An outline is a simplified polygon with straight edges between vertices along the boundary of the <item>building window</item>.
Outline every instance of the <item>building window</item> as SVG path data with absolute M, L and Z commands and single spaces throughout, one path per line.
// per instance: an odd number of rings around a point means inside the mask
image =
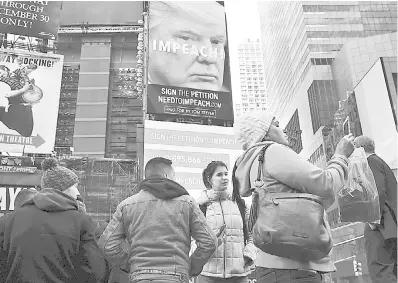
M 314 80 L 307 92 L 313 129 L 314 135 L 321 126 L 325 126 L 338 108 L 338 101 L 333 81 L 329 80 Z
M 311 58 L 311 63 L 314 65 L 331 65 L 333 62 L 333 58 Z
M 323 145 L 320 145 L 310 157 L 308 161 L 315 165 L 316 165 L 316 164 L 319 160 L 321 158 L 325 155 L 324 149 Z
M 300 125 L 298 111 L 297 108 L 287 125 L 285 129 L 289 138 L 289 142 L 291 147 L 296 153 L 300 153 L 303 148 L 302 146 L 302 142 Z
M 320 120 L 318 106 L 317 97 L 314 90 L 312 86 L 308 89 L 308 97 L 310 112 L 313 130 L 314 135 L 316 132 L 320 127 Z

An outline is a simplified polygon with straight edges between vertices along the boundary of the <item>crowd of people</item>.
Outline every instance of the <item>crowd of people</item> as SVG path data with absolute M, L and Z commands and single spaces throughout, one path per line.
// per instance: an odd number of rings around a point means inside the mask
M 252 228 L 254 210 L 245 204 L 244 198 L 254 193 L 256 176 L 262 175 L 261 185 L 255 185 L 268 193 L 283 193 L 288 194 L 305 193 L 320 197 L 326 210 L 334 201 L 336 193 L 347 181 L 349 158 L 355 147 L 363 147 L 367 153 L 369 165 L 374 174 L 381 201 L 382 222 L 379 226 L 369 225 L 365 228 L 366 251 L 368 258 L 369 271 L 373 282 L 396 282 L 396 214 L 397 182 L 390 168 L 374 153 L 375 147 L 370 138 L 345 136 L 338 144 L 334 155 L 325 169 L 321 169 L 302 158 L 289 147 L 288 137 L 275 117 L 268 113 L 251 112 L 243 115 L 236 126 L 239 140 L 244 152 L 237 160 L 232 171 L 232 191 L 228 190 L 230 177 L 227 165 L 219 160 L 212 161 L 202 172 L 204 190 L 197 201 L 176 180 L 171 160 L 159 157 L 153 158 L 145 166 L 145 177 L 134 194 L 121 202 L 109 223 L 93 221 L 87 213 L 78 189 L 78 178 L 74 172 L 59 165 L 55 158 L 44 159 L 41 191 L 24 189 L 15 198 L 15 211 L 0 218 L 0 283 L 39 282 L 118 282 L 147 283 L 152 282 L 249 283 L 248 275 L 254 271 L 258 283 L 324 282 L 325 275 L 336 270 L 330 255 L 315 260 L 270 254 L 259 249 L 254 240 L 262 235 L 254 235 Z M 262 163 L 256 162 L 262 153 L 265 157 Z M 325 220 L 325 228 L 330 236 L 330 227 Z

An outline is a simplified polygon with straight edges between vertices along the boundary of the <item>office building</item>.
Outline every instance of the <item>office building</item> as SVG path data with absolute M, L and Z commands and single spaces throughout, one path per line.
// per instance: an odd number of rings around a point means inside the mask
M 346 42 L 380 34 L 387 34 L 397 31 L 397 4 L 393 2 L 368 2 L 352 1 L 336 2 L 294 1 L 286 2 L 259 2 L 259 10 L 261 30 L 262 46 L 264 57 L 264 70 L 268 96 L 268 106 L 285 126 L 295 120 L 295 129 L 288 129 L 295 133 L 301 133 L 294 138 L 302 142 L 302 149 L 299 154 L 308 159 L 318 149 L 322 136 L 321 127 L 325 126 L 338 108 L 338 100 L 346 94 L 341 94 L 333 81 L 331 65 L 339 51 Z
M 54 43 L 57 53 L 64 55 L 64 67 L 61 90 L 61 95 L 55 149 L 60 154 L 94 157 L 104 157 L 133 159 L 138 157 L 137 141 L 143 117 L 142 102 L 134 88 L 136 81 L 135 76 L 138 35 L 142 28 L 142 24 L 137 23 L 142 20 L 143 2 L 96 2 L 94 6 L 92 2 L 64 2 L 60 14 L 60 27 L 57 39 Z M 108 11 L 105 16 L 104 11 Z
M 235 103 L 235 109 L 240 111 L 236 113 L 236 116 L 247 111 L 265 111 L 267 108 L 267 97 L 264 73 L 264 67 L 260 42 L 260 39 L 247 39 L 238 45 L 240 85 L 241 103 Z

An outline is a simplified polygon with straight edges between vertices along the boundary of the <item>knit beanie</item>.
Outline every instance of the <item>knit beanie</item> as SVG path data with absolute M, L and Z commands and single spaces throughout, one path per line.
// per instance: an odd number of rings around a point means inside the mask
M 239 142 L 240 142 L 243 150 L 245 150 L 249 148 L 255 144 L 259 142 L 266 136 L 274 118 L 276 118 L 271 113 L 265 112 L 260 112 L 248 112 L 243 114 L 235 125 L 235 127 Z
M 42 188 L 51 188 L 56 190 L 63 191 L 67 189 L 73 185 L 79 182 L 78 176 L 74 172 L 67 168 L 59 165 L 58 160 L 54 158 L 46 158 L 41 164 L 42 170 L 44 171 L 42 176 L 41 185 Z

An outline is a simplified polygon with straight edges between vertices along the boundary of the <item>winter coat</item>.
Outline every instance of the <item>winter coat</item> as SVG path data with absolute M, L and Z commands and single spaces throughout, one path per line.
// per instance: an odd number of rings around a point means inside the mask
M 94 236 L 92 222 L 88 216 L 78 211 L 78 205 L 74 199 L 60 191 L 51 189 L 43 189 L 20 208 L 0 219 L 0 282 L 18 283 L 27 282 L 50 282 L 54 283 L 77 282 L 104 282 L 107 264 L 98 249 Z
M 322 197 L 326 206 L 325 209 L 333 203 L 335 198 L 335 192 L 343 187 L 348 177 L 348 159 L 341 155 L 334 155 L 324 170 L 310 163 L 288 147 L 280 144 L 272 143 L 265 152 L 263 167 L 263 179 L 264 183 L 263 188 L 270 192 L 297 193 L 309 193 Z M 336 270 L 332 261 L 330 255 L 318 261 L 298 261 L 268 254 L 259 250 L 256 262 L 256 266 L 279 269 L 296 269 L 313 270 L 323 272 L 331 272 Z M 241 195 L 246 196 L 250 188 L 255 185 L 249 180 L 256 180 L 258 172 L 258 156 L 261 150 L 268 142 L 262 142 L 256 144 L 248 149 L 240 156 L 236 162 L 237 169 L 235 175 L 239 182 Z M 330 229 L 326 220 L 327 228 Z
M 230 193 L 226 190 L 221 192 L 216 192 L 213 190 L 205 190 L 202 194 L 198 201 L 199 205 L 206 205 L 206 218 L 213 231 L 217 234 L 221 226 L 225 223 L 226 229 L 221 243 L 218 247 L 216 251 L 204 267 L 201 275 L 213 277 L 225 278 L 246 276 L 251 273 L 254 268 L 254 261 L 256 257 L 257 250 L 253 244 L 251 235 L 249 235 L 248 243 L 245 245 L 244 241 L 243 224 L 242 216 L 239 210 L 237 203 L 232 201 Z M 249 265 L 245 263 L 245 256 L 248 261 Z M 247 221 L 247 213 L 244 220 Z
M 385 161 L 375 154 L 371 154 L 367 159 L 373 174 L 378 192 L 379 195 L 380 207 L 382 215 L 382 226 L 378 228 L 382 234 L 384 239 L 397 238 L 397 225 L 394 219 L 394 216 L 396 219 L 397 211 L 397 181 L 392 171 Z M 392 211 L 387 207 L 386 202 L 392 210 Z
M 162 275 L 175 275 L 187 281 L 189 276 L 196 276 L 201 272 L 204 265 L 216 249 L 216 236 L 207 224 L 203 214 L 194 200 L 181 185 L 171 180 L 163 178 L 149 178 L 140 183 L 140 192 L 128 198 L 119 204 L 113 217 L 100 239 L 99 246 L 106 258 L 114 264 L 120 264 L 127 257 L 129 262 L 130 280 L 149 279 L 148 276 L 158 279 Z M 189 258 L 191 235 L 200 244 L 197 250 Z M 123 243 L 126 238 L 129 244 L 129 249 L 123 248 Z

